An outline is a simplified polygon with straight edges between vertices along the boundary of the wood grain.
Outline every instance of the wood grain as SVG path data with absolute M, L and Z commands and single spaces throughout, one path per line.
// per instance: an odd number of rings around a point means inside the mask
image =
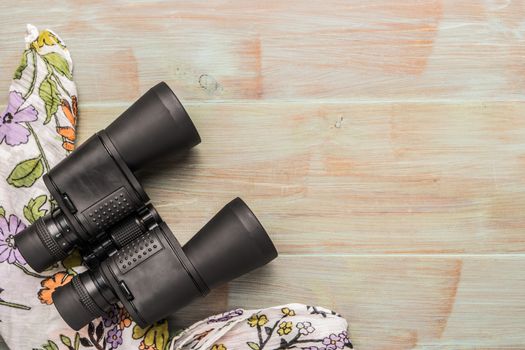
M 186 241 L 225 203 L 238 195 L 247 200 L 268 228 L 283 254 L 323 253 L 350 254 L 383 253 L 518 253 L 525 249 L 523 237 L 525 223 L 520 214 L 525 204 L 525 103 L 504 103 L 436 104 L 426 103 L 382 104 L 218 103 L 190 103 L 187 107 L 204 140 L 185 160 L 154 165 L 151 169 L 139 175 L 145 182 L 148 192 L 166 221 L 176 229 L 182 241 Z M 83 140 L 112 121 L 125 107 L 97 108 L 84 107 L 81 111 L 88 121 L 81 122 L 79 137 Z
M 214 2 L 180 1 L 176 3 L 153 1 L 61 1 L 52 1 L 47 9 L 33 1 L 19 1 L 15 7 L 7 2 L 0 3 L 3 27 L 0 42 L 3 52 L 0 58 L 0 80 L 7 81 L 16 66 L 22 48 L 21 33 L 26 23 L 51 27 L 61 35 L 74 54 L 76 79 L 81 86 L 83 103 L 103 101 L 131 101 L 141 92 L 160 80 L 165 80 L 187 99 L 279 99 L 411 100 L 426 101 L 430 99 L 495 100 L 523 100 L 525 62 L 523 58 L 525 52 L 523 19 L 525 12 L 524 1 L 483 1 L 429 0 L 392 2 L 387 0 L 310 2 L 300 1 L 265 1 L 263 5 L 239 0 Z
M 238 0 L 210 2 L 188 1 L 52 1 L 47 4 L 23 0 L 13 4 L 0 2 L 1 33 L 0 82 L 6 89 L 22 52 L 25 23 L 52 28 L 66 41 L 74 59 L 80 106 L 79 142 L 110 123 L 139 95 L 157 82 L 165 79 L 183 101 L 202 135 L 203 143 L 184 158 L 155 165 L 139 174 L 158 210 L 183 243 L 234 196 L 243 196 L 264 223 L 282 255 L 271 265 L 226 285 L 175 315 L 171 322 L 182 327 L 203 317 L 233 307 L 255 308 L 293 302 L 324 305 L 341 313 L 349 320 L 351 337 L 357 349 L 525 349 L 525 221 L 522 217 L 525 204 L 525 59 L 525 1 L 384 0 L 307 2 L 294 0 L 253 3 Z
M 282 304 L 293 300 L 310 304 L 324 305 L 342 313 L 350 321 L 350 333 L 357 349 L 522 349 L 525 324 L 516 321 L 525 318 L 525 307 L 522 302 L 525 295 L 525 279 L 521 271 L 525 266 L 521 257 L 459 256 L 368 256 L 321 256 L 317 254 L 304 256 L 282 256 L 267 267 L 230 283 L 228 289 L 230 306 L 262 307 L 272 304 Z M 196 319 L 217 308 L 203 300 L 194 303 L 190 308 L 180 311 L 174 323 Z

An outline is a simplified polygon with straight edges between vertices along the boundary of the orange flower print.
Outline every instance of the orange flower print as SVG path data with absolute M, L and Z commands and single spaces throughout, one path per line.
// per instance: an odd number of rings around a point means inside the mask
M 72 96 L 72 105 L 70 105 L 68 101 L 64 99 L 61 102 L 61 107 L 64 114 L 70 122 L 71 126 L 57 126 L 57 133 L 62 136 L 63 140 L 63 148 L 69 152 L 74 150 L 74 143 L 76 139 L 76 134 L 75 130 L 77 121 L 78 109 L 77 99 L 76 96 Z
M 49 305 L 53 304 L 52 295 L 55 290 L 59 287 L 64 285 L 70 282 L 73 276 L 63 272 L 58 272 L 51 277 L 44 279 L 41 283 L 42 289 L 39 290 L 38 295 L 39 300 L 40 299 L 41 303 Z
M 157 348 L 153 345 L 149 346 L 147 345 L 145 345 L 144 341 L 142 341 L 139 346 L 139 350 L 157 350 Z
M 119 324 L 119 328 L 122 329 L 130 327 L 130 326 L 132 323 L 132 321 L 130 315 L 126 309 L 125 308 L 121 308 L 119 314 L 119 320 L 120 318 Z

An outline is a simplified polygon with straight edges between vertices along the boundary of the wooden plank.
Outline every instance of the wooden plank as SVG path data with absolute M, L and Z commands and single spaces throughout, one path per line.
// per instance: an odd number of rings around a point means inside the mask
M 525 267 L 525 261 L 522 255 L 502 256 L 457 256 L 423 255 L 326 256 L 318 255 L 282 256 L 267 266 L 217 289 L 204 299 L 198 300 L 176 314 L 170 319 L 173 329 L 186 326 L 211 314 L 237 307 L 248 309 L 284 304 L 292 301 L 325 306 L 342 314 L 349 322 L 350 335 L 357 349 L 521 349 L 523 344 L 522 336 L 525 330 L 525 278 L 522 272 Z
M 209 3 L 186 0 L 175 3 L 156 1 L 94 1 L 72 3 L 62 0 L 44 9 L 38 1 L 14 7 L 8 1 L 0 4 L 3 27 L 0 43 L 3 53 L 0 59 L 0 82 L 6 87 L 20 57 L 24 29 L 27 22 L 43 27 L 48 26 L 60 33 L 69 46 L 76 64 L 75 77 L 81 88 L 83 102 L 116 101 L 130 101 L 141 91 L 164 79 L 173 86 L 187 99 L 279 99 L 414 100 L 523 100 L 525 83 L 523 78 L 525 46 L 521 19 L 525 16 L 524 1 L 490 2 L 481 1 L 461 2 L 450 0 L 397 1 L 375 0 L 366 2 L 337 0 L 320 2 L 290 1 L 267 1 L 258 5 L 240 0 Z
M 229 298 L 228 307 L 256 308 L 287 303 L 291 301 L 324 306 L 339 312 L 349 321 L 350 334 L 357 349 L 522 349 L 525 329 L 525 278 L 522 272 L 525 267 L 523 256 L 453 256 L 330 256 L 282 256 L 268 266 L 235 281 L 228 286 Z M 221 309 L 212 305 L 210 300 L 202 300 L 178 313 L 172 323 L 179 324 L 203 317 Z M 212 293 L 209 299 L 216 298 Z
M 329 104 L 273 103 L 190 103 L 187 107 L 201 133 L 203 143 L 179 163 L 155 164 L 141 175 L 149 194 L 163 216 L 184 242 L 206 222 L 221 206 L 236 196 L 244 197 L 268 228 L 283 254 L 318 253 L 464 253 L 523 252 L 525 223 L 522 213 L 525 203 L 525 104 L 507 103 L 435 104 Z M 107 125 L 124 110 L 124 106 L 101 108 L 81 106 L 80 141 Z

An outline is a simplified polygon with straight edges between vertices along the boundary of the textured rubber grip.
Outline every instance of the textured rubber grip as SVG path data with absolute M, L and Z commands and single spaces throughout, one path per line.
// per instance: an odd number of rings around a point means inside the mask
M 110 231 L 110 235 L 117 246 L 119 250 L 120 249 L 144 234 L 145 232 L 142 226 L 138 224 L 135 217 L 131 217 L 123 220 L 119 223 Z
M 75 276 L 71 282 L 73 286 L 79 297 L 80 301 L 85 308 L 95 317 L 101 316 L 104 312 L 99 309 L 82 284 L 78 276 Z
M 44 245 L 47 249 L 57 260 L 61 260 L 67 257 L 67 253 L 63 251 L 55 240 L 51 236 L 48 230 L 44 221 L 42 220 L 35 221 L 36 231 L 39 237 Z

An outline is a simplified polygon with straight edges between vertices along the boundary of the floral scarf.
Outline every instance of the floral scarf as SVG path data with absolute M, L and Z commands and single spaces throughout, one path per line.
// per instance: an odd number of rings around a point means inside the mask
M 170 345 L 169 350 L 190 350 L 195 349 L 210 350 L 223 350 L 244 349 L 248 350 L 281 349 L 332 350 L 353 348 L 347 333 L 348 323 L 340 315 L 327 309 L 299 304 L 289 304 L 265 309 L 253 310 L 236 309 L 228 312 L 210 317 L 193 325 L 179 334 Z
M 43 174 L 74 150 L 75 132 L 77 121 L 77 93 L 72 73 L 72 59 L 63 41 L 52 31 L 47 30 L 40 32 L 29 24 L 26 39 L 26 48 L 23 52 L 20 63 L 14 74 L 7 98 L 7 106 L 0 114 L 0 216 L 0 334 L 11 349 L 29 349 L 35 347 L 33 341 L 44 341 L 50 332 L 63 325 L 53 307 L 51 295 L 55 288 L 69 282 L 78 269 L 78 257 L 72 257 L 40 274 L 31 270 L 15 246 L 13 237 L 33 222 L 53 209 L 57 205 L 49 196 L 42 179 Z

